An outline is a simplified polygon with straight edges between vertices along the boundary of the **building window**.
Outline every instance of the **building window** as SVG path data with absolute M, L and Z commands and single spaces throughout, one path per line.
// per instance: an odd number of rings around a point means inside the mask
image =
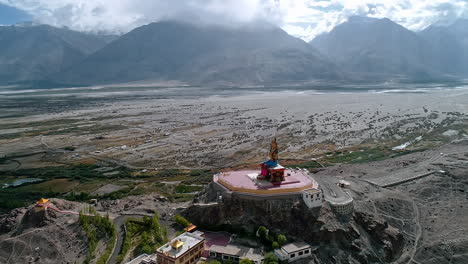
M 228 259 L 228 256 L 223 255 L 223 259 L 226 260 Z
M 294 258 L 295 256 L 295 254 L 290 254 L 290 258 Z
M 301 250 L 298 254 L 299 256 L 303 255 L 303 252 Z
M 216 257 L 216 252 L 210 252 L 210 256 L 215 257 Z
M 306 254 L 310 253 L 309 252 L 309 249 L 308 249 L 303 252 Z

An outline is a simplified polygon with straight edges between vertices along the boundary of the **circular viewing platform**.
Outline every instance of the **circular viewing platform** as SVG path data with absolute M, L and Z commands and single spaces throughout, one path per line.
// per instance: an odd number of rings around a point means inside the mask
M 266 180 L 257 180 L 258 171 L 252 170 L 222 172 L 215 175 L 213 181 L 232 192 L 244 193 L 247 194 L 261 196 L 266 196 L 288 194 L 299 193 L 305 190 L 315 188 L 313 189 L 318 189 L 318 184 L 309 176 L 307 171 L 286 169 L 285 172 L 285 180 L 278 185 L 276 185 Z

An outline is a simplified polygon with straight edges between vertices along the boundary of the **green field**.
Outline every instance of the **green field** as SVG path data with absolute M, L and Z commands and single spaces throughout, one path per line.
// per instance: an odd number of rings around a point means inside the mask
M 23 169 L 6 172 L 0 172 L 0 184 L 12 182 L 17 179 L 28 178 L 39 178 L 44 180 L 39 183 L 33 183 L 20 186 L 0 189 L 0 213 L 19 207 L 25 206 L 43 197 L 50 198 L 54 197 L 77 201 L 87 201 L 92 198 L 107 199 L 119 199 L 131 195 L 138 195 L 152 193 L 158 193 L 165 196 L 172 201 L 188 201 L 194 198 L 193 193 L 201 190 L 203 186 L 211 181 L 213 172 L 209 170 L 187 170 L 169 169 L 147 173 L 136 172 L 122 167 L 111 168 L 119 173 L 107 176 L 100 166 L 93 164 L 78 164 L 69 166 L 54 166 L 31 169 Z M 102 195 L 92 193 L 109 183 L 122 186 L 122 189 Z

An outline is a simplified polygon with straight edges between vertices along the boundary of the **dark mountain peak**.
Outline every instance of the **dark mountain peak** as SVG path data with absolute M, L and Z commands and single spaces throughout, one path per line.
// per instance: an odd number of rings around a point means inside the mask
M 347 21 L 337 26 L 328 33 L 320 35 L 309 43 L 327 56 L 333 61 L 343 66 L 350 71 L 367 76 L 382 77 L 383 79 L 396 78 L 402 78 L 418 76 L 426 76 L 429 71 L 425 67 L 425 57 L 423 53 L 425 49 L 424 41 L 415 33 L 392 21 L 390 19 L 353 16 Z
M 13 26 L 18 27 L 29 27 L 43 25 L 41 24 L 36 22 L 30 21 L 23 21 L 25 22 L 20 22 L 13 25 Z
M 325 59 L 305 42 L 289 35 L 281 29 L 270 24 L 260 22 L 227 26 L 198 24 L 176 21 L 160 21 L 137 28 L 119 38 L 83 61 L 58 75 L 58 81 L 66 83 L 108 83 L 140 81 L 178 80 L 193 84 L 213 84 L 220 83 L 228 85 L 246 85 L 272 83 L 280 84 L 285 83 L 304 82 L 316 79 L 336 78 L 339 74 L 336 67 Z
M 350 16 L 347 21 L 341 24 L 342 25 L 348 27 L 357 27 L 362 29 L 369 30 L 379 28 L 392 28 L 401 30 L 406 31 L 410 31 L 405 28 L 397 23 L 387 18 L 377 18 L 362 16 Z M 339 25 L 335 28 L 337 28 L 341 25 Z
M 30 80 L 42 80 L 51 74 L 62 70 L 84 59 L 85 57 L 106 45 L 108 41 L 106 37 L 93 35 L 62 28 L 39 24 L 29 24 L 27 25 L 17 25 L 0 27 L 0 83 L 7 83 Z
M 348 22 L 352 23 L 365 24 L 369 24 L 374 23 L 380 20 L 378 18 L 374 18 L 365 16 L 361 16 L 353 15 L 355 16 L 350 16 L 347 21 Z

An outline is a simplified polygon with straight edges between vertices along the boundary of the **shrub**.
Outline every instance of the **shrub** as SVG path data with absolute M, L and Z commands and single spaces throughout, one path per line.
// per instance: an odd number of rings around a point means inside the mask
M 188 227 L 191 223 L 185 218 L 182 216 L 178 214 L 174 216 L 174 221 L 178 224 L 184 228 Z
M 286 244 L 287 240 L 285 235 L 278 235 L 277 242 L 278 240 L 279 245 L 281 245 L 281 246 L 285 244 Z
M 265 226 L 260 226 L 257 231 L 257 235 L 259 236 L 262 241 L 266 240 L 267 236 L 268 230 Z
M 272 244 L 272 248 L 274 249 L 278 249 L 279 247 L 278 241 L 277 243 L 275 240 Z
M 254 262 L 249 259 L 245 258 L 247 259 L 241 259 L 239 264 L 254 264 Z
M 278 258 L 277 257 L 273 252 L 270 252 L 266 254 L 264 260 L 264 264 L 278 264 L 279 262 Z

